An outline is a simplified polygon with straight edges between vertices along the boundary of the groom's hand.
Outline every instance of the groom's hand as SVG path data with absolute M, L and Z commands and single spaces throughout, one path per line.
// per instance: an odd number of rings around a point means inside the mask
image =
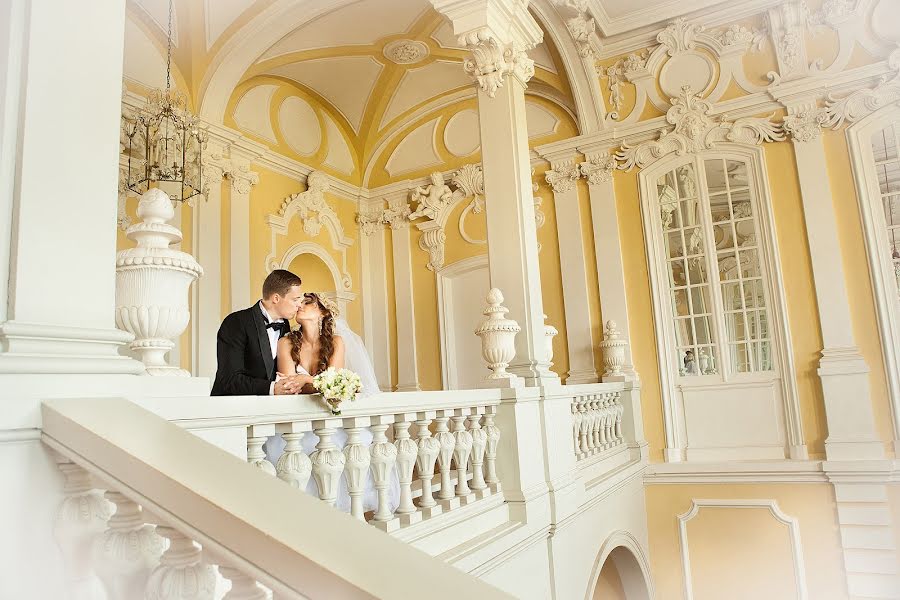
M 300 382 L 296 376 L 285 376 L 279 373 L 278 376 L 279 377 L 275 383 L 273 391 L 275 395 L 287 395 L 298 394 L 302 387 L 302 382 Z

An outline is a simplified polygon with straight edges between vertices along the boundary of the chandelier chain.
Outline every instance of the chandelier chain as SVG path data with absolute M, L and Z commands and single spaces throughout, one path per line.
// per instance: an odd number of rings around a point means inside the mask
M 166 92 L 170 90 L 171 85 L 170 81 L 171 77 L 172 44 L 173 18 L 173 0 L 169 0 L 168 21 L 167 50 L 167 61 L 166 84 Z

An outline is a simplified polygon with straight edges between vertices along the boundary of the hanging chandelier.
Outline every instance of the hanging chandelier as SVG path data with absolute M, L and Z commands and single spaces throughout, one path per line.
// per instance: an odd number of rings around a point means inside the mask
M 145 107 L 123 115 L 122 130 L 124 137 L 123 143 L 127 164 L 125 168 L 125 187 L 139 195 L 154 187 L 160 187 L 174 202 L 187 202 L 192 206 L 195 198 L 206 198 L 202 173 L 203 152 L 208 137 L 199 120 L 188 109 L 185 95 L 180 91 L 171 87 L 173 3 L 169 1 L 166 80 L 165 91 L 157 89 L 151 91 Z

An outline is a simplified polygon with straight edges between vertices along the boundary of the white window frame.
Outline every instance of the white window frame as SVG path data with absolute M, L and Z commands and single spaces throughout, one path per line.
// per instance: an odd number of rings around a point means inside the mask
M 893 123 L 900 124 L 900 107 L 892 104 L 867 116 L 848 128 L 846 134 L 864 238 L 869 272 L 877 318 L 881 348 L 892 416 L 894 452 L 900 451 L 900 306 L 893 262 L 884 252 L 889 245 L 872 145 L 872 136 Z
M 685 460 L 688 443 L 682 392 L 686 390 L 721 390 L 726 393 L 729 388 L 779 386 L 782 403 L 782 423 L 784 434 L 785 457 L 806 458 L 793 356 L 782 274 L 778 258 L 780 254 L 774 226 L 771 197 L 763 149 L 757 146 L 724 143 L 711 150 L 679 156 L 671 155 L 643 168 L 639 176 L 643 225 L 651 287 L 666 433 L 666 459 L 671 462 Z M 741 373 L 732 371 L 728 354 L 728 342 L 723 336 L 724 313 L 714 317 L 718 348 L 718 374 L 679 376 L 679 362 L 673 325 L 674 321 L 662 229 L 659 223 L 659 202 L 656 183 L 659 177 L 687 163 L 701 163 L 709 159 L 739 160 L 747 164 L 751 202 L 756 220 L 760 266 L 766 299 L 770 332 L 773 369 L 769 371 Z M 722 311 L 721 287 L 710 285 L 715 310 Z M 698 170 L 697 177 L 704 203 L 708 208 L 708 192 Z M 704 231 L 705 242 L 712 232 Z M 707 252 L 712 251 L 707 242 Z

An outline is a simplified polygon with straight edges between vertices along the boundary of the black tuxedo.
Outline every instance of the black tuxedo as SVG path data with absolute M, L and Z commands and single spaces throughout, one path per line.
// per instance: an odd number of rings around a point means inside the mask
M 212 396 L 235 395 L 269 395 L 270 384 L 275 380 L 276 372 L 275 360 L 272 356 L 270 342 L 266 327 L 267 321 L 258 303 L 249 308 L 232 313 L 225 318 L 220 327 L 217 336 L 217 371 L 211 393 Z M 285 320 L 284 327 L 279 334 L 279 338 L 285 334 L 288 326 Z

